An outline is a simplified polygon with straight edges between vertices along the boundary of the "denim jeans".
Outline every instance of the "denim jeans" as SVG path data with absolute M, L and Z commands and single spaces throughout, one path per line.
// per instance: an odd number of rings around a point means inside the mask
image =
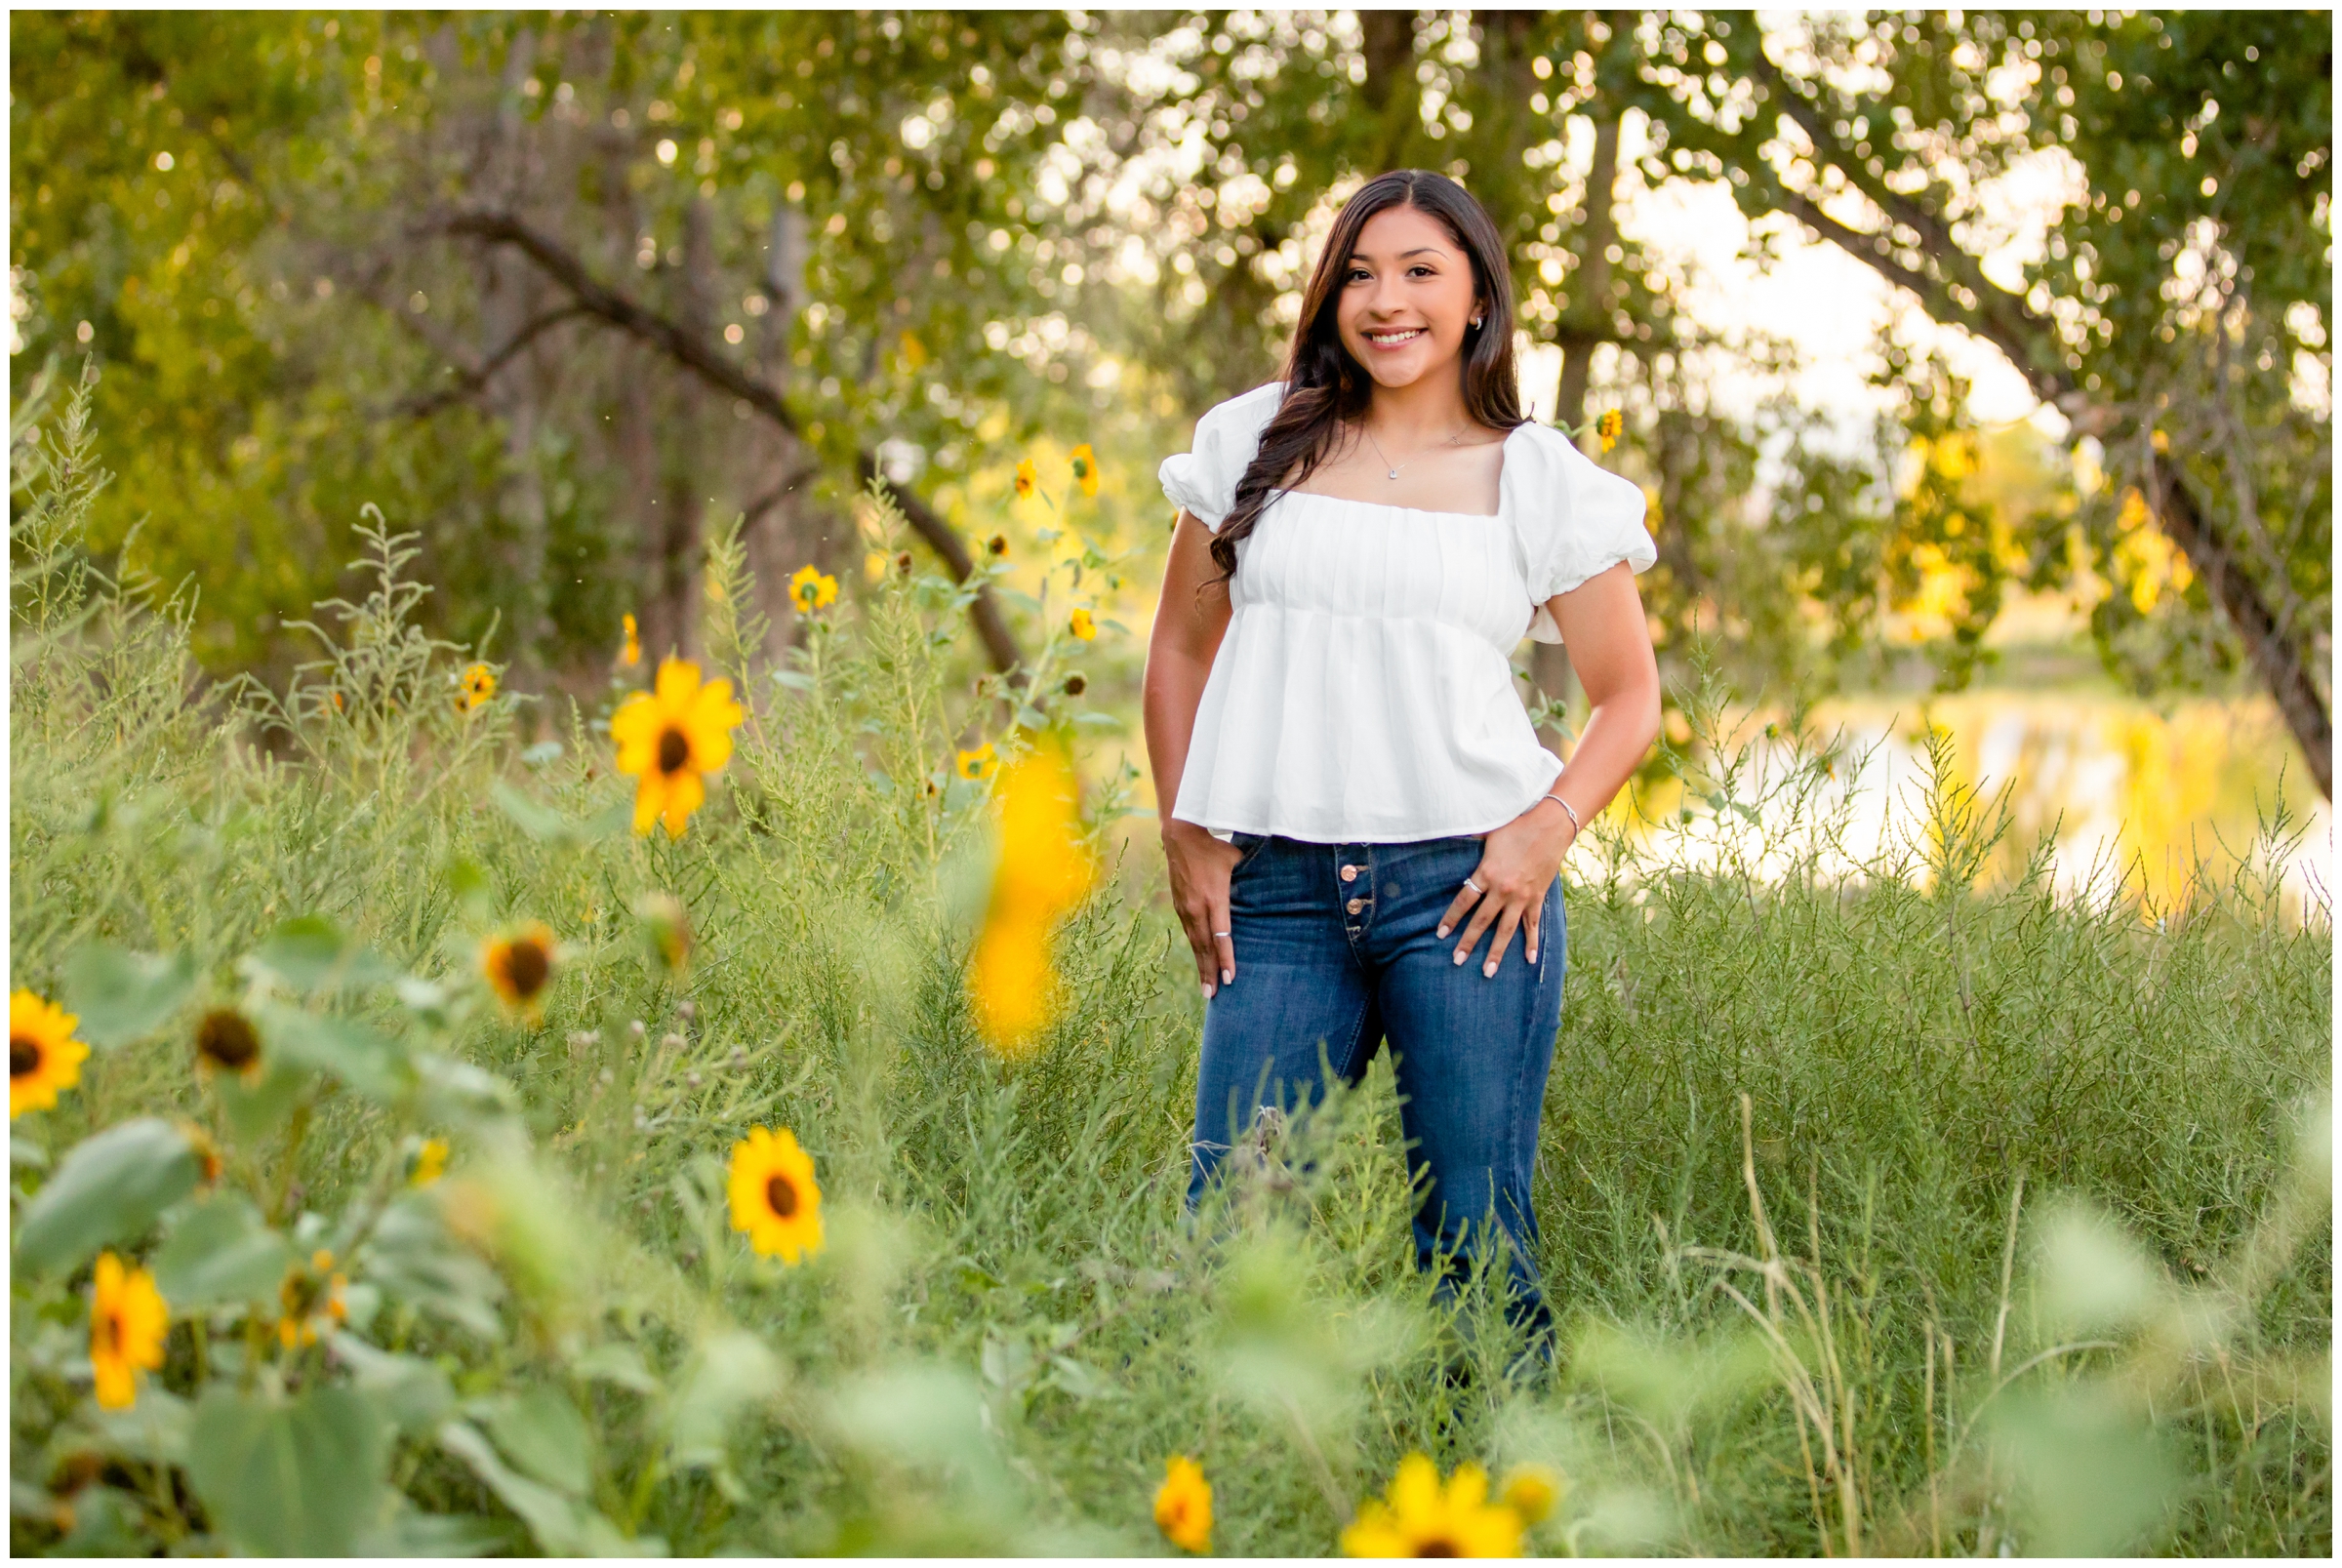
M 1494 926 L 1462 967 L 1452 961 L 1459 931 L 1435 937 L 1441 916 L 1483 855 L 1483 840 L 1466 835 L 1404 843 L 1326 844 L 1239 832 L 1230 901 L 1235 978 L 1206 1003 L 1189 1204 L 1192 1208 L 1232 1145 L 1250 1129 L 1261 1105 L 1287 1109 L 1318 1101 L 1327 1069 L 1355 1084 L 1388 1035 L 1393 1050 L 1411 1177 L 1427 1185 L 1413 1224 L 1417 1267 L 1438 1270 L 1444 1296 L 1492 1249 L 1491 1224 L 1509 1240 L 1507 1315 L 1540 1339 L 1552 1326 L 1533 1262 L 1538 1234 L 1529 1193 L 1543 1101 L 1559 1021 L 1566 939 L 1559 878 L 1546 892 L 1537 962 L 1525 958 L 1525 931 L 1516 931 L 1495 978 L 1482 975 Z

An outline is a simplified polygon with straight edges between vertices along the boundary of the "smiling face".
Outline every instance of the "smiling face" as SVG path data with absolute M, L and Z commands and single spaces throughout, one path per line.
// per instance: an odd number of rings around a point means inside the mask
M 1384 210 L 1363 223 L 1339 287 L 1335 316 L 1343 345 L 1382 387 L 1403 387 L 1435 371 L 1453 371 L 1461 355 L 1471 318 L 1481 310 L 1469 256 L 1440 221 L 1418 209 L 1401 206 Z

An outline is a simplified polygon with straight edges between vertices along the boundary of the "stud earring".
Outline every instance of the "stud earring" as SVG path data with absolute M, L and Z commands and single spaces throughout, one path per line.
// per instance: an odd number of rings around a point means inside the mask
M 1482 317 L 1475 316 L 1472 319 L 1470 324 L 1472 328 L 1476 329 L 1480 327 L 1482 323 Z

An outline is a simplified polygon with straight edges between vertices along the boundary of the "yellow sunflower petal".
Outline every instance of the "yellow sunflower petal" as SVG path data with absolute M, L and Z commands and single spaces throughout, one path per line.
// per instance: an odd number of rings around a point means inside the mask
M 670 711 L 687 706 L 700 684 L 700 670 L 696 664 L 688 661 L 670 658 L 661 662 L 656 678 L 656 697 L 664 710 Z
M 666 808 L 669 783 L 654 769 L 645 769 L 640 773 L 632 822 L 633 832 L 646 835 Z
M 664 820 L 669 838 L 679 838 L 684 831 L 690 816 L 706 801 L 706 791 L 701 777 L 695 773 L 686 771 L 673 776 L 666 784 Z M 641 815 L 638 803 L 637 818 Z

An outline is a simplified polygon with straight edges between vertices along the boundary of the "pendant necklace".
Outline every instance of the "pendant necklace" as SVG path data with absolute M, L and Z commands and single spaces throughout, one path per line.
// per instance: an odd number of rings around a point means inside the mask
M 1359 427 L 1387 466 L 1387 479 L 1394 481 L 1399 478 L 1399 469 L 1438 447 L 1454 444 L 1471 424 L 1468 420 L 1446 440 L 1416 454 L 1398 464 L 1392 464 L 1389 459 L 1373 436 L 1371 430 L 1361 422 Z

